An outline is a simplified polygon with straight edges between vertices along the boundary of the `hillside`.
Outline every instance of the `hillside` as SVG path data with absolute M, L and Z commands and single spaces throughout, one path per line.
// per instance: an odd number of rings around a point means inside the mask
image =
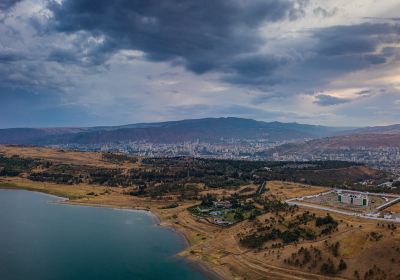
M 361 162 L 381 169 L 396 171 L 400 166 L 400 134 L 354 134 L 354 135 L 330 137 L 326 138 L 312 140 L 300 143 L 285 144 L 266 151 L 262 154 L 263 158 L 271 158 L 275 160 L 341 160 Z
M 0 130 L 0 144 L 32 144 L 36 145 L 57 144 L 91 144 L 108 143 L 126 141 L 145 141 L 155 143 L 174 143 L 188 141 L 195 141 L 216 142 L 229 139 L 245 140 L 265 140 L 270 142 L 277 141 L 292 141 L 310 139 L 333 135 L 342 129 L 330 127 L 311 125 L 293 123 L 267 122 L 263 122 L 250 119 L 234 118 L 206 118 L 204 119 L 198 119 L 166 122 L 154 123 L 143 123 L 120 126 L 84 128 L 63 128 L 41 129 L 30 128 L 4 129 Z
M 70 135 L 81 132 L 85 130 L 84 128 L 11 128 L 9 129 L 0 129 L 0 143 L 2 144 L 6 143 L 7 144 L 34 144 L 39 142 L 47 138 L 55 137 L 59 135 Z
M 321 153 L 339 150 L 364 149 L 398 148 L 400 148 L 400 134 L 354 134 L 354 135 L 330 137 L 327 138 L 317 139 L 301 143 L 285 144 L 271 150 L 271 153 L 276 152 L 282 154 L 299 153 L 310 153 L 317 152 Z
M 400 134 L 400 124 L 393 124 L 395 125 L 381 126 L 365 127 L 363 128 L 355 129 L 350 132 L 353 134 Z

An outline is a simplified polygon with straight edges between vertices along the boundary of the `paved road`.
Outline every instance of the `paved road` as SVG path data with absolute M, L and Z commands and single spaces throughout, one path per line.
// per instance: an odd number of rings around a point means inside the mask
M 386 203 L 376 208 L 376 210 L 380 211 L 385 209 L 395 204 L 400 202 L 400 197 L 397 198 L 393 200 L 389 201 Z
M 304 198 L 317 197 L 323 194 L 327 194 L 327 193 L 333 192 L 331 191 L 319 194 L 310 196 L 304 196 L 302 197 L 289 199 L 284 202 L 288 203 L 290 205 L 294 205 L 315 209 L 326 211 L 340 214 L 350 216 L 368 219 L 373 220 L 389 222 L 396 223 L 400 223 L 400 218 L 381 218 L 353 212 L 340 210 L 318 205 L 313 205 L 300 202 L 298 201 L 302 201 Z M 400 197 L 396 196 L 397 197 L 396 201 L 400 203 Z

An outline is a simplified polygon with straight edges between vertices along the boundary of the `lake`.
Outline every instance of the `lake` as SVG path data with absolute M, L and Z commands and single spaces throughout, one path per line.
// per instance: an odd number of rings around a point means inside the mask
M 45 280 L 110 279 L 114 280 L 123 279 L 180 279 L 203 280 L 208 278 L 198 269 L 175 255 L 183 249 L 185 245 L 181 237 L 170 229 L 157 226 L 155 219 L 151 214 L 143 211 L 133 211 L 91 207 L 66 205 L 54 203 L 60 198 L 38 193 L 19 190 L 0 190 L 0 280 Z

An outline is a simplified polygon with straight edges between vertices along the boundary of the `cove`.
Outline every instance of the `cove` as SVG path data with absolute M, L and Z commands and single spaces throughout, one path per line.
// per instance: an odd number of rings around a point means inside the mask
M 69 205 L 54 203 L 61 198 L 38 193 L 20 190 L 0 190 L 0 279 L 5 280 L 51 280 L 66 280 L 77 279 L 94 280 L 111 279 L 115 280 L 136 279 L 180 279 L 203 280 L 207 279 L 206 275 L 176 255 L 179 251 L 183 250 L 185 245 L 180 236 L 170 229 L 157 226 L 155 219 L 147 212 Z

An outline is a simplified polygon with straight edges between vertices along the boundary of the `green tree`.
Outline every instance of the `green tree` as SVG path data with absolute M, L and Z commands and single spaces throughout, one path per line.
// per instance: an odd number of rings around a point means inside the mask
M 339 263 L 338 269 L 341 271 L 347 269 L 347 265 L 345 261 L 342 259 L 341 259 Z

